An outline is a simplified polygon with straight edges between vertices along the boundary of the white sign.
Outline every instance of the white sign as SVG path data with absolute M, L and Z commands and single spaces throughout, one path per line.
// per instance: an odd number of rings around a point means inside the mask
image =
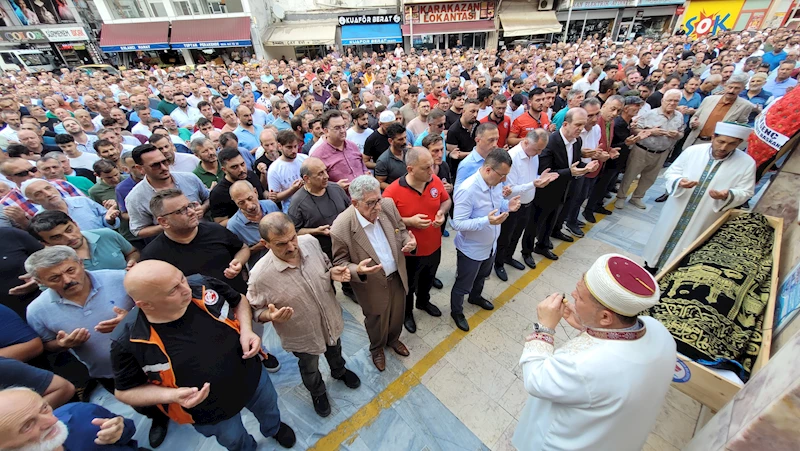
M 775 130 L 769 127 L 766 122 L 767 111 L 777 102 L 774 102 L 761 112 L 755 121 L 754 127 L 754 131 L 758 137 L 768 145 L 776 150 L 780 150 L 788 141 L 790 138 Z
M 59 42 L 82 41 L 89 41 L 88 37 L 85 31 L 82 27 L 67 27 L 63 28 L 45 28 L 40 29 L 50 42 Z

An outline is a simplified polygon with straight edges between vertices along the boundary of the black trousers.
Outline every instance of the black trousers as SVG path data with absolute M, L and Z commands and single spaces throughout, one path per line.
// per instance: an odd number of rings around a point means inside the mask
M 534 249 L 547 249 L 547 246 L 550 241 L 550 236 L 553 232 L 557 219 L 562 209 L 563 205 L 559 204 L 555 206 L 538 206 L 534 200 L 532 214 L 522 238 L 522 256 L 531 255 Z
M 451 291 L 451 314 L 463 314 L 463 301 L 464 295 L 469 295 L 469 299 L 480 299 L 486 278 L 490 275 L 495 255 L 490 255 L 486 260 L 480 261 L 474 260 L 468 257 L 459 250 L 457 250 L 457 264 L 456 279 Z
M 613 187 L 619 174 L 619 170 L 615 167 L 611 167 L 609 168 L 604 168 L 597 178 L 597 180 L 591 191 L 584 211 L 593 213 L 598 209 L 604 206 L 604 201 L 606 193 Z
M 298 359 L 298 366 L 303 384 L 309 391 L 313 397 L 317 397 L 326 393 L 326 387 L 319 369 L 319 355 L 295 352 L 293 353 Z M 341 344 L 340 338 L 335 345 L 327 346 L 324 355 L 331 369 L 331 375 L 335 378 L 339 378 L 343 376 L 346 370 L 345 365 L 346 363 L 342 355 Z
M 521 205 L 518 211 L 510 213 L 508 217 L 501 225 L 501 231 L 498 240 L 495 262 L 495 267 L 502 267 L 507 260 L 512 258 L 517 245 L 530 220 L 533 202 Z
M 149 418 L 156 422 L 165 423 L 169 422 L 169 418 L 160 410 L 155 406 L 131 406 L 136 412 Z M 97 383 L 107 390 L 110 394 L 114 395 L 115 389 L 114 380 L 109 378 L 96 378 Z M 87 392 L 87 400 L 89 394 Z
M 413 311 L 415 296 L 416 298 L 416 307 L 421 308 L 427 305 L 430 301 L 430 292 L 441 258 L 441 247 L 431 254 L 426 256 L 406 256 L 406 265 L 408 285 L 408 292 L 406 296 L 405 311 L 406 318 L 411 315 Z

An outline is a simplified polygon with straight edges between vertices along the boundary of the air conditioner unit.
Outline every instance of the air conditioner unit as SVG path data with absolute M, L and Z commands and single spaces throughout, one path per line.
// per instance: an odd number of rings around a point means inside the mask
M 538 0 L 538 10 L 541 11 L 545 11 L 552 10 L 554 5 L 554 0 Z

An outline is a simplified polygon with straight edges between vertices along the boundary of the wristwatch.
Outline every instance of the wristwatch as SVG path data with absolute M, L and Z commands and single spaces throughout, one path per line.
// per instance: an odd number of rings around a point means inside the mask
M 534 330 L 537 333 L 543 333 L 551 335 L 555 336 L 556 332 L 554 329 L 547 327 L 538 322 L 537 322 L 533 324 Z

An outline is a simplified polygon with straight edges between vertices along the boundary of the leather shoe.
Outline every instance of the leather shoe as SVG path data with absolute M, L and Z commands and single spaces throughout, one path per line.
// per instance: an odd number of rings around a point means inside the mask
M 326 417 L 330 415 L 331 409 L 329 401 L 325 392 L 320 396 L 312 396 L 312 401 L 314 408 L 315 412 L 321 417 Z
M 604 207 L 600 207 L 596 209 L 596 213 L 606 215 L 610 215 L 614 213 L 612 211 L 607 209 Z
M 578 219 L 577 218 L 576 223 L 577 225 L 582 228 L 582 227 L 586 226 L 586 223 Z
M 375 366 L 381 372 L 385 370 L 385 355 L 383 350 L 379 350 L 374 354 L 372 354 L 372 359 Z
M 514 268 L 518 270 L 524 270 L 525 266 L 519 261 L 512 258 L 508 258 L 510 259 L 506 259 L 505 263 L 508 264 Z
M 553 260 L 558 260 L 559 257 L 550 250 L 548 249 L 543 250 L 541 249 L 534 249 L 534 253 L 536 253 L 543 256 L 548 259 Z
M 574 242 L 574 239 L 560 231 L 557 231 L 551 234 L 552 237 L 566 242 Z
M 553 245 L 552 241 L 548 241 L 547 244 L 547 248 L 551 250 L 554 249 L 554 245 Z
M 508 281 L 508 276 L 506 271 L 504 267 L 502 266 L 495 266 L 494 270 L 499 279 L 503 281 Z
M 398 340 L 393 344 L 388 345 L 399 355 L 404 357 L 410 355 L 410 351 L 408 349 L 403 343 Z
M 424 305 L 420 306 L 417 306 L 417 309 L 423 310 L 431 316 L 436 317 L 440 317 L 442 314 L 439 308 L 437 307 L 433 304 L 429 302 Z
M 345 369 L 345 373 L 339 377 L 335 377 L 333 378 L 341 381 L 345 383 L 348 388 L 354 389 L 358 388 L 361 384 L 359 377 L 353 372 L 348 369 Z
M 169 418 L 163 415 L 160 415 L 154 418 L 149 432 L 149 443 L 152 448 L 157 448 L 162 444 L 166 437 L 168 430 Z
M 276 434 L 272 436 L 282 447 L 287 448 L 292 448 L 296 442 L 296 436 L 294 432 L 291 427 L 282 422 L 280 422 L 279 430 Z
M 523 255 L 523 260 L 528 267 L 532 269 L 536 269 L 536 263 L 532 256 L 533 255 Z
M 655 199 L 655 202 L 662 203 L 660 202 L 664 202 L 668 199 L 669 195 L 666 193 L 662 194 L 662 195 Z
M 437 278 L 434 278 L 432 285 L 433 287 L 437 289 L 441 289 L 443 288 L 443 284 L 441 280 Z
M 492 310 L 494 309 L 494 305 L 489 301 L 481 296 L 477 299 L 468 299 L 469 303 L 480 307 L 485 310 Z
M 454 320 L 456 325 L 460 330 L 465 331 L 469 331 L 470 327 L 464 315 L 462 314 L 451 314 L 451 316 Z
M 583 216 L 589 223 L 593 223 L 593 224 L 597 222 L 597 220 L 595 217 L 593 212 L 591 212 L 585 210 L 584 209 Z
M 407 315 L 404 321 L 404 326 L 406 330 L 410 333 L 415 333 L 416 331 L 416 324 L 413 315 Z

